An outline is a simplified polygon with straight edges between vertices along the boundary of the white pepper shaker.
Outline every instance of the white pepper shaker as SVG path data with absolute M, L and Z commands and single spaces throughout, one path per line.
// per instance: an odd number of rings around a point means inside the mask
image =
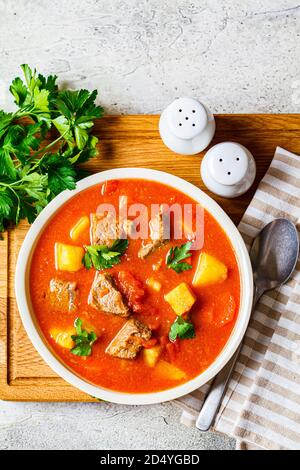
M 176 153 L 186 155 L 193 155 L 198 153 L 205 149 L 210 144 L 215 132 L 215 122 L 213 114 L 204 105 L 194 98 L 179 98 L 174 101 L 162 112 L 159 123 L 159 131 L 162 139 L 166 146 Z
M 222 197 L 231 198 L 237 197 L 243 194 L 250 188 L 254 181 L 256 174 L 256 166 L 255 161 L 251 153 L 247 148 L 240 144 L 235 142 L 222 142 L 212 147 L 205 155 L 202 161 L 201 168 L 201 176 L 204 183 L 207 188 L 214 193 Z

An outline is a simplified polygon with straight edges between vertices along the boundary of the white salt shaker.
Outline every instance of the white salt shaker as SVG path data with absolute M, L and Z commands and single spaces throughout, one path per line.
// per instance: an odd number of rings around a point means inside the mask
M 159 123 L 159 131 L 164 144 L 173 151 L 179 154 L 189 155 L 193 155 L 198 153 L 205 149 L 210 143 L 215 133 L 215 122 L 213 114 L 201 103 L 195 98 L 179 98 L 174 101 L 162 112 Z
M 205 155 L 202 161 L 201 168 L 201 176 L 204 183 L 207 188 L 214 193 L 220 196 L 228 198 L 233 198 L 242 195 L 250 188 L 254 181 L 256 174 L 256 165 L 253 157 L 249 150 L 242 145 L 234 142 L 222 142 L 212 147 Z

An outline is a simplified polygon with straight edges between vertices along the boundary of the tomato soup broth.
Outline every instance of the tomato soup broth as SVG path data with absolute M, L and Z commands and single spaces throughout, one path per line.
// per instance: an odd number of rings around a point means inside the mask
M 34 250 L 30 271 L 30 294 L 36 319 L 45 337 L 59 358 L 82 378 L 94 384 L 113 390 L 136 393 L 162 391 L 186 382 L 200 374 L 210 366 L 224 347 L 233 329 L 239 308 L 240 296 L 239 271 L 234 251 L 229 240 L 221 227 L 208 212 L 204 210 L 204 241 L 202 249 L 192 251 L 190 257 L 184 260 L 191 265 L 191 269 L 178 272 L 166 265 L 166 258 L 171 247 L 180 246 L 188 241 L 187 239 L 175 240 L 171 239 L 151 253 L 144 259 L 137 257 L 142 241 L 128 238 L 129 244 L 119 263 L 106 270 L 116 280 L 121 271 L 125 277 L 129 272 L 128 283 L 132 277 L 137 280 L 144 290 L 141 308 L 131 312 L 131 317 L 136 318 L 151 329 L 153 337 L 133 359 L 115 357 L 104 351 L 128 319 L 117 315 L 104 313 L 92 306 L 88 300 L 95 273 L 94 267 L 87 269 L 83 266 L 75 272 L 58 270 L 55 255 L 55 245 L 59 243 L 77 246 L 91 245 L 89 224 L 83 227 L 75 242 L 70 236 L 70 231 L 83 218 L 89 218 L 101 203 L 109 203 L 118 208 L 120 196 L 127 195 L 127 204 L 142 203 L 150 209 L 151 204 L 197 204 L 191 198 L 177 190 L 157 182 L 135 179 L 120 179 L 91 187 L 77 194 L 61 207 L 51 219 L 42 233 Z M 190 310 L 181 317 L 194 325 L 194 336 L 170 341 L 169 336 L 170 329 L 177 317 L 173 307 L 166 299 L 166 295 L 182 283 L 192 292 L 195 301 Z M 75 310 L 62 310 L 56 302 L 50 301 L 49 288 L 52 278 L 76 283 L 77 295 Z M 195 285 L 193 281 L 201 253 L 205 253 L 227 268 L 226 276 L 216 281 Z M 81 319 L 83 328 L 96 333 L 97 339 L 93 344 L 91 355 L 79 356 L 72 353 L 71 332 L 75 333 L 74 322 L 77 317 Z M 158 364 L 171 364 L 179 374 L 165 373 L 165 368 L 147 364 L 144 351 L 154 346 L 159 352 Z M 53 331 L 58 331 L 68 336 L 67 347 L 63 346 Z M 152 288 L 148 279 L 153 279 L 158 283 L 159 289 Z

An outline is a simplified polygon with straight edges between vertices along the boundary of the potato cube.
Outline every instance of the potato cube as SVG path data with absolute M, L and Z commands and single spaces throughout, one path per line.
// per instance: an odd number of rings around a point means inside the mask
M 183 282 L 176 287 L 174 289 L 164 296 L 165 300 L 169 303 L 177 315 L 181 315 L 189 311 L 195 302 L 197 298 L 187 283 Z
M 75 272 L 81 269 L 83 265 L 82 266 L 82 261 L 84 254 L 84 250 L 82 247 L 69 245 L 61 243 L 55 243 L 55 266 L 57 270 Z
M 182 370 L 172 364 L 167 362 L 168 361 L 160 360 L 156 366 L 155 370 L 161 375 L 170 380 L 182 380 L 186 377 L 186 373 Z
M 50 335 L 55 341 L 58 344 L 62 347 L 67 349 L 71 349 L 74 347 L 74 343 L 71 337 L 71 335 L 76 334 L 76 333 L 75 329 L 71 329 L 67 331 L 63 331 L 57 328 L 52 328 L 50 331 Z
M 162 351 L 162 347 L 159 345 L 157 345 L 151 348 L 144 348 L 143 351 L 143 358 L 146 364 L 150 367 L 154 367 L 156 364 L 159 358 Z
M 151 289 L 157 292 L 159 292 L 160 291 L 162 286 L 160 282 L 156 280 L 152 277 L 148 278 L 147 277 L 146 283 Z
M 202 252 L 199 257 L 198 263 L 194 277 L 192 283 L 195 286 L 204 286 L 215 283 L 224 281 L 227 277 L 227 267 L 220 261 L 214 257 L 204 252 Z
M 84 231 L 88 228 L 90 224 L 90 220 L 88 216 L 82 216 L 73 227 L 70 232 L 70 236 L 73 241 L 76 241 Z

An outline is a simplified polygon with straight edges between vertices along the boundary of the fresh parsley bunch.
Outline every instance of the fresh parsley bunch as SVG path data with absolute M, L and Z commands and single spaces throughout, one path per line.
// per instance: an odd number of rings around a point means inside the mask
M 102 117 L 104 112 L 102 107 L 95 104 L 97 91 L 90 92 L 84 89 L 77 91 L 66 90 L 60 91 L 56 83 L 57 76 L 52 75 L 45 77 L 33 70 L 26 64 L 21 66 L 24 76 L 24 80 L 18 77 L 13 80 L 10 89 L 18 108 L 13 114 L 0 110 L 0 232 L 5 230 L 6 226 L 17 224 L 23 218 L 27 218 L 28 222 L 32 223 L 41 210 L 58 194 L 65 189 L 75 189 L 77 180 L 84 174 L 77 165 L 86 161 L 97 154 L 96 147 L 98 140 L 91 132 L 95 119 Z M 56 137 L 47 145 L 43 144 L 45 137 L 53 136 L 52 130 L 56 130 Z

